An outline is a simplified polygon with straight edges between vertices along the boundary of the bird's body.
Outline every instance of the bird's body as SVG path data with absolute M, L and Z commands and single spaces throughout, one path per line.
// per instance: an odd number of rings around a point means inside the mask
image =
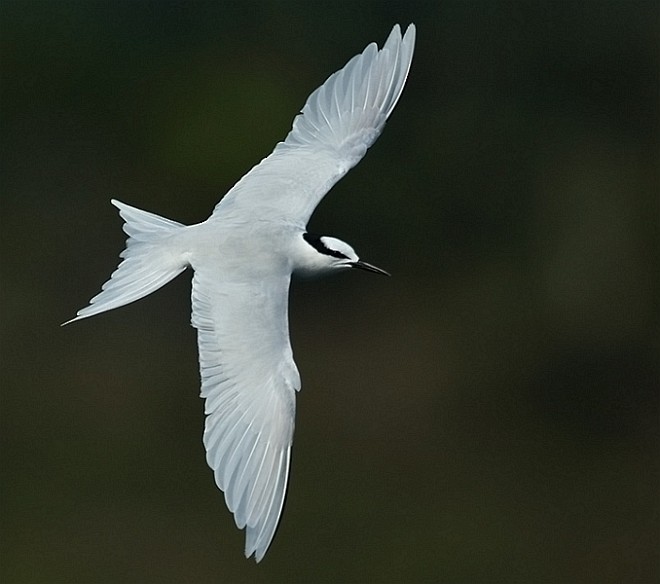
M 246 555 L 261 560 L 271 542 L 281 515 L 288 477 L 295 416 L 295 393 L 301 385 L 288 334 L 288 293 L 292 272 L 319 274 L 354 268 L 380 273 L 387 273 L 360 260 L 350 245 L 334 238 L 308 234 L 305 227 L 315 207 L 335 182 L 357 163 L 379 134 L 402 91 L 412 57 L 415 31 L 411 24 L 403 38 L 396 25 L 382 50 L 371 44 L 311 95 L 285 141 L 278 144 L 273 153 L 248 173 L 225 195 L 207 221 L 189 227 L 113 200 L 125 222 L 124 229 L 129 237 L 119 266 L 90 305 L 78 312 L 77 320 L 127 304 L 151 293 L 190 266 L 194 271 L 192 287 L 192 324 L 198 331 L 201 395 L 205 400 L 206 423 L 204 433 L 207 460 L 239 528 L 246 528 Z

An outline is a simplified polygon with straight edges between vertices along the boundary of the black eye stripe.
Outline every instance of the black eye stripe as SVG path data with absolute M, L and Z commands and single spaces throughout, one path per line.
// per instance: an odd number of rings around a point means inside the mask
M 340 259 L 350 259 L 346 255 L 338 251 L 330 249 L 325 245 L 321 239 L 322 236 L 311 234 L 306 232 L 302 235 L 306 242 L 316 249 L 319 253 Z

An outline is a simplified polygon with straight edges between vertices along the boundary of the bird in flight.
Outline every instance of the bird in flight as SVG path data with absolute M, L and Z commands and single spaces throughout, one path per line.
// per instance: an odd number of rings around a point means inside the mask
M 402 38 L 400 27 L 396 24 L 381 50 L 373 42 L 311 94 L 284 141 L 278 143 L 271 154 L 254 167 L 223 197 L 207 220 L 189 227 L 112 199 L 125 223 L 123 228 L 128 237 L 120 264 L 98 294 L 65 325 L 133 302 L 155 291 L 189 267 L 195 272 L 192 281 L 192 326 L 197 328 L 202 397 L 205 401 L 205 427 L 203 435 L 207 461 L 239 529 L 246 529 L 245 555 L 261 562 L 272 541 L 282 512 L 288 480 L 295 415 L 295 394 L 302 386 L 290 343 L 288 325 L 288 292 L 292 272 L 314 275 L 357 269 L 384 275 L 388 273 L 360 259 L 351 246 L 336 238 L 307 233 L 306 226 L 313 211 L 332 186 L 360 161 L 379 134 L 401 95 L 411 63 L 415 40 L 415 27 L 411 23 Z

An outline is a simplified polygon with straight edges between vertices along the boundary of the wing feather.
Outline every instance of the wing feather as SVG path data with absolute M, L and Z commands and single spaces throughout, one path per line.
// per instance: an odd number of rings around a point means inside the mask
M 258 218 L 279 219 L 304 227 L 318 203 L 336 182 L 358 162 L 377 138 L 401 95 L 412 59 L 415 37 L 415 27 L 411 24 L 402 38 L 399 25 L 395 25 L 384 46 L 380 51 L 374 42 L 347 63 L 344 68 L 332 75 L 310 95 L 300 114 L 294 119 L 292 129 L 284 141 L 279 143 L 271 154 L 242 178 L 225 196 L 216 207 L 211 217 Z
M 192 303 L 192 324 L 197 327 L 202 385 L 201 394 L 205 399 L 206 418 L 204 436 L 208 464 L 213 470 L 217 485 L 224 492 L 227 506 L 233 512 L 237 526 L 246 529 L 246 557 L 254 554 L 257 561 L 262 559 L 271 542 L 278 524 L 284 501 L 289 468 L 295 409 L 295 392 L 300 386 L 300 379 L 293 359 L 289 341 L 287 312 L 289 275 L 264 279 L 260 282 L 227 282 L 226 274 L 197 268 L 193 280 Z

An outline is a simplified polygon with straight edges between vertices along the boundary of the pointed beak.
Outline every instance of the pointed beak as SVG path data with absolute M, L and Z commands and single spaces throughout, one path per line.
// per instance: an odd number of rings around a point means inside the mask
M 391 274 L 384 270 L 368 263 L 361 261 L 357 261 L 350 264 L 350 265 L 355 268 L 361 269 L 366 271 L 387 276 L 391 276 Z

